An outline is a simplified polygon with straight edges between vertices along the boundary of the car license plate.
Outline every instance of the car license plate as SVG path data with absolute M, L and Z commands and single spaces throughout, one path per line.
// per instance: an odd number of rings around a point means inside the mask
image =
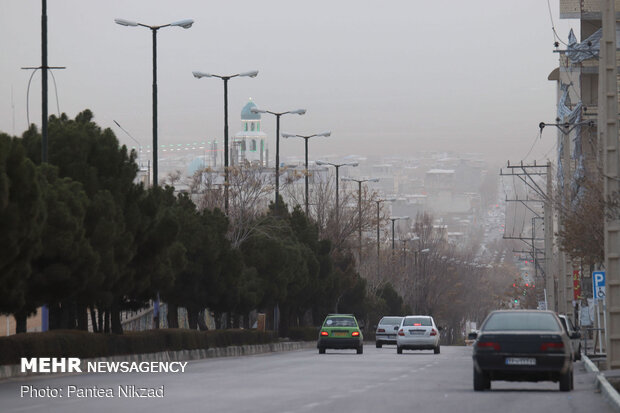
M 505 363 L 507 365 L 528 366 L 532 366 L 536 365 L 536 359 L 534 358 L 506 358 Z
M 410 335 L 424 335 L 426 331 L 424 330 L 410 330 Z
M 388 337 L 387 335 L 388 339 L 395 339 L 396 337 L 396 335 L 388 335 Z
M 334 332 L 334 336 L 341 337 L 347 336 L 347 332 Z

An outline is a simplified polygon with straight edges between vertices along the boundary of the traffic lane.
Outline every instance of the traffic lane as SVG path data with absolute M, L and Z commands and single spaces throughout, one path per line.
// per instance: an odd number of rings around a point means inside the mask
M 374 411 L 383 408 L 389 404 L 390 409 L 413 411 L 464 412 L 535 412 L 582 412 L 586 411 L 609 412 L 614 411 L 595 388 L 595 374 L 586 372 L 582 362 L 575 363 L 575 390 L 567 393 L 558 391 L 558 383 L 548 382 L 492 382 L 492 391 L 473 392 L 473 363 L 471 359 L 471 347 L 442 347 L 442 353 L 436 356 L 438 362 L 423 370 L 413 371 L 406 380 L 390 383 L 390 388 L 384 392 L 377 389 L 376 393 L 386 397 L 372 397 L 366 394 L 345 404 L 334 405 L 332 411 L 344 408 Z M 415 353 L 404 352 L 403 356 L 409 355 L 413 358 Z
M 170 412 L 330 412 L 355 411 L 364 412 L 403 409 L 407 411 L 521 412 L 586 411 L 609 412 L 613 411 L 594 389 L 594 376 L 577 364 L 575 371 L 575 392 L 559 393 L 557 383 L 523 383 L 493 382 L 491 392 L 473 392 L 471 347 L 442 347 L 442 354 L 434 355 L 432 351 L 407 351 L 397 356 L 395 346 L 384 346 L 381 350 L 367 345 L 362 356 L 348 350 L 330 350 L 324 355 L 319 355 L 317 350 L 311 350 L 189 362 L 185 374 L 96 374 L 25 380 L 0 384 L 0 399 L 3 412 L 97 412 L 102 411 Z M 120 384 L 132 384 L 142 386 L 165 386 L 165 397 L 161 399 L 19 399 L 20 384 L 59 386 L 74 384 L 82 386 L 114 386 Z

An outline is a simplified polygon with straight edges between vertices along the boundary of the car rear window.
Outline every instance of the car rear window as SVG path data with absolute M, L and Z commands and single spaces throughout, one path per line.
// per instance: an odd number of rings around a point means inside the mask
M 329 327 L 356 327 L 356 325 L 355 320 L 351 317 L 330 317 L 325 320 L 324 326 Z
M 558 331 L 562 328 L 551 313 L 539 312 L 501 312 L 492 314 L 483 326 L 481 330 L 486 332 L 490 331 Z
M 402 321 L 402 317 L 385 317 L 380 320 L 379 324 L 384 325 L 400 325 L 401 321 Z
M 406 317 L 403 322 L 403 326 L 432 326 L 431 319 L 428 317 Z

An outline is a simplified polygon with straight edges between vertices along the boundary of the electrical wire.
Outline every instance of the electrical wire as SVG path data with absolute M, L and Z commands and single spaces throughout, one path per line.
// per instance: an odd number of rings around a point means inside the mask
M 551 1 L 547 0 L 548 9 L 553 33 L 556 40 L 563 44 L 563 45 L 568 46 L 568 44 L 563 41 L 559 36 L 556 31 L 553 19 L 552 10 L 551 12 L 550 2 Z
M 531 153 L 533 149 L 536 145 L 536 143 L 540 141 L 541 137 L 541 131 L 539 131 L 537 135 L 536 135 L 532 144 L 529 150 L 526 155 L 521 159 L 526 160 L 527 158 Z

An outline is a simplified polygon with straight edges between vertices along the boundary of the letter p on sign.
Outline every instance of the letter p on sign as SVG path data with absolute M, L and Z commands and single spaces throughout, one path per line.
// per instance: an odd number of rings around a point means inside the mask
M 601 299 L 605 299 L 605 271 L 600 271 L 598 272 L 593 272 L 592 277 L 593 275 L 593 284 L 594 298 Z

